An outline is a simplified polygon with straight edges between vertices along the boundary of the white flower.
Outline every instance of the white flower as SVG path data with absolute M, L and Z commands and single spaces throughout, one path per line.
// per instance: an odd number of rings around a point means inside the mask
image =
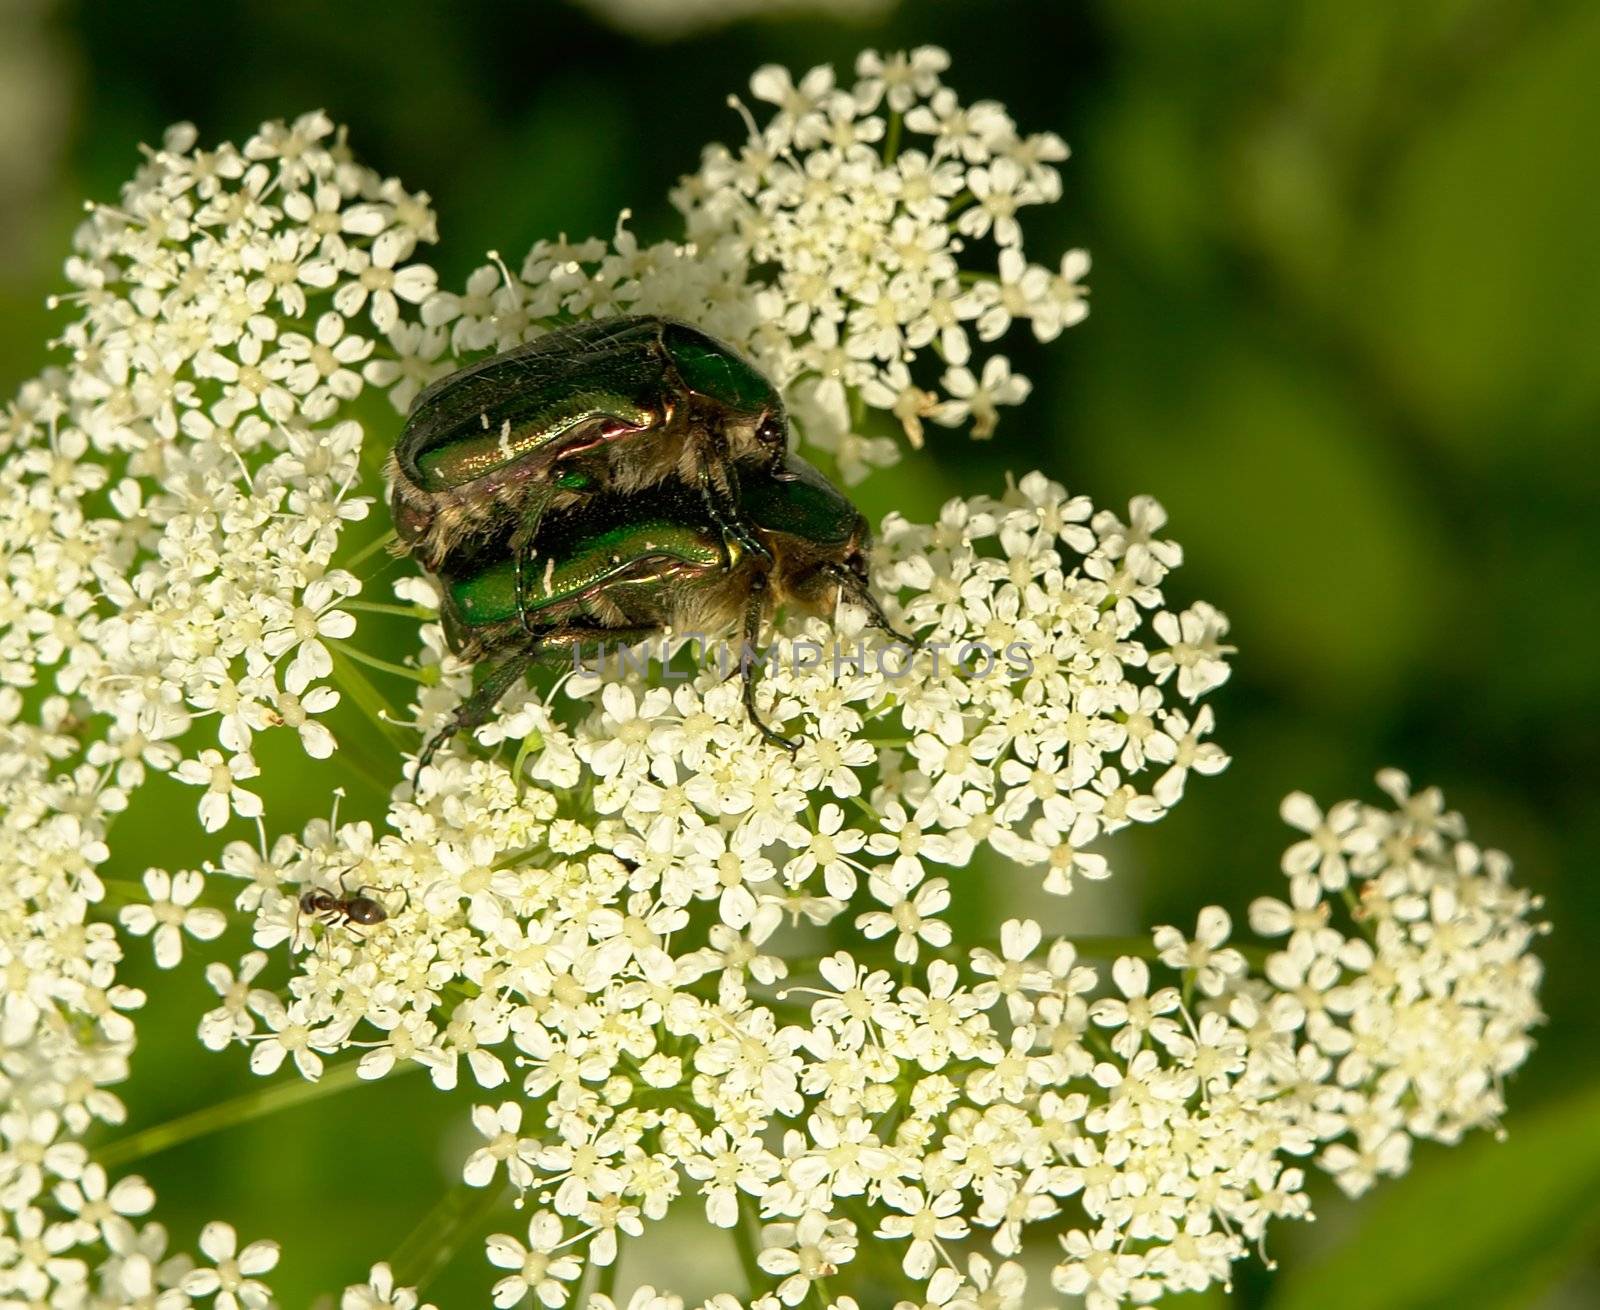
M 912 1279 L 925 1279 L 933 1269 L 941 1241 L 956 1241 L 968 1234 L 968 1224 L 962 1213 L 961 1193 L 948 1189 L 930 1198 L 920 1188 L 898 1186 L 886 1191 L 885 1202 L 902 1213 L 885 1217 L 875 1235 L 893 1240 L 910 1237 L 911 1241 L 902 1258 L 903 1271 Z
M 420 304 L 436 290 L 436 275 L 430 267 L 420 264 L 395 265 L 408 257 L 414 245 L 411 235 L 392 229 L 379 235 L 369 250 L 351 248 L 341 270 L 350 278 L 335 290 L 333 303 L 336 310 L 348 320 L 370 303 L 369 313 L 373 326 L 381 333 L 388 333 L 399 321 L 399 303 Z
M 72 1217 L 79 1241 L 85 1243 L 101 1238 L 109 1244 L 115 1236 L 125 1240 L 134 1230 L 127 1217 L 146 1214 L 155 1204 L 155 1195 L 142 1178 L 132 1176 L 119 1179 L 115 1185 L 109 1184 L 106 1172 L 100 1165 L 89 1165 L 78 1178 L 65 1181 L 55 1189 L 54 1196 L 58 1205 Z
M 200 1021 L 199 1034 L 204 1045 L 213 1050 L 221 1050 L 234 1040 L 248 1036 L 254 1029 L 254 1022 L 248 1008 L 251 996 L 250 983 L 268 963 L 266 952 L 252 951 L 241 960 L 237 975 L 221 962 L 208 963 L 205 970 L 206 983 L 222 998 L 223 1004 L 205 1014 Z
M 182 934 L 186 932 L 197 940 L 209 941 L 219 937 L 227 925 L 226 917 L 220 910 L 193 905 L 204 889 L 205 879 L 197 872 L 181 872 L 174 876 L 156 868 L 145 872 L 143 882 L 151 903 L 125 906 L 119 913 L 119 920 L 130 932 L 140 936 L 152 935 L 156 962 L 160 968 L 174 968 L 182 958 Z
M 269 1031 L 254 1036 L 249 1065 L 254 1073 L 265 1075 L 275 1072 L 290 1055 L 301 1075 L 311 1081 L 320 1077 L 323 1067 L 321 1056 L 341 1049 L 348 1037 L 353 1022 L 347 1018 L 329 1023 L 316 1021 L 311 1006 L 301 999 L 286 1007 L 272 993 L 258 992 L 251 994 L 251 1004 Z
M 532 1166 L 538 1155 L 538 1143 L 518 1136 L 522 1118 L 522 1107 L 518 1102 L 506 1101 L 497 1108 L 476 1105 L 472 1112 L 473 1127 L 489 1141 L 469 1156 L 463 1169 L 463 1177 L 470 1187 L 485 1187 L 491 1181 L 498 1165 L 504 1163 L 509 1180 L 520 1190 L 526 1190 L 534 1178 Z
M 1306 793 L 1294 792 L 1284 799 L 1280 811 L 1285 822 L 1308 834 L 1308 839 L 1294 843 L 1283 855 L 1283 871 L 1289 875 L 1316 873 L 1323 886 L 1330 890 L 1338 890 L 1347 885 L 1349 876 L 1348 856 L 1369 853 L 1376 844 L 1376 835 L 1363 824 L 1361 807 L 1354 801 L 1341 803 L 1325 814 Z
M 684 1303 L 681 1297 L 658 1291 L 650 1285 L 642 1285 L 635 1290 L 624 1304 L 603 1293 L 593 1293 L 585 1303 L 585 1310 L 683 1310 Z M 705 1310 L 741 1310 L 740 1303 L 734 1298 L 726 1294 L 720 1294 L 705 1303 Z
M 262 812 L 262 804 L 259 796 L 240 787 L 239 782 L 259 775 L 260 770 L 250 755 L 238 754 L 225 761 L 219 751 L 207 748 L 197 759 L 181 761 L 173 774 L 179 781 L 207 788 L 199 804 L 200 819 L 206 831 L 216 831 L 225 825 L 231 812 L 247 818 L 258 817 Z
M 509 1235 L 497 1234 L 487 1239 L 488 1260 L 496 1267 L 517 1271 L 495 1283 L 492 1302 L 498 1307 L 510 1307 L 530 1295 L 548 1308 L 566 1305 L 570 1290 L 561 1284 L 576 1280 L 583 1271 L 583 1264 L 572 1254 L 554 1254 L 562 1242 L 562 1225 L 557 1216 L 542 1210 L 530 1219 L 527 1246 Z
M 992 436 L 997 426 L 999 406 L 1020 404 L 1031 392 L 1031 385 L 1026 378 L 1011 373 L 1009 362 L 1004 356 L 996 355 L 985 362 L 980 380 L 966 366 L 958 366 L 946 371 L 944 384 L 952 399 L 941 405 L 935 417 L 941 422 L 954 426 L 970 418 L 973 424 L 973 436 L 980 439 Z
M 1245 957 L 1236 949 L 1225 946 L 1231 932 L 1231 919 L 1221 906 L 1206 906 L 1200 911 L 1194 937 L 1188 940 L 1173 926 L 1160 926 L 1153 931 L 1153 943 L 1160 952 L 1162 962 L 1170 968 L 1192 972 L 1202 993 L 1214 997 L 1222 992 L 1230 979 L 1242 978 L 1246 969 Z
M 813 1281 L 835 1275 L 840 1267 L 854 1258 L 857 1242 L 854 1223 L 846 1219 L 831 1219 L 823 1212 L 809 1211 L 796 1223 L 770 1224 L 763 1229 L 765 1248 L 759 1253 L 758 1264 L 763 1271 L 781 1279 L 777 1289 L 778 1299 L 786 1306 L 798 1305 L 809 1294 Z
M 868 881 L 873 897 L 891 908 L 886 911 L 875 911 L 857 916 L 856 927 L 871 941 L 895 931 L 894 958 L 905 964 L 915 963 L 919 954 L 919 941 L 940 949 L 951 942 L 950 925 L 934 916 L 950 905 L 948 883 L 941 879 L 930 880 L 914 888 L 900 886 L 886 878 L 875 875 Z
M 975 973 L 993 977 L 1001 995 L 1005 996 L 1013 1022 L 1024 1023 L 1032 1012 L 1028 994 L 1045 991 L 1051 982 L 1048 970 L 1030 960 L 1042 940 L 1042 928 L 1033 920 L 1008 919 L 1002 924 L 1000 936 L 1001 955 L 980 947 L 972 951 L 972 966 Z
M 1027 1274 L 1023 1266 L 1014 1261 L 1004 1261 L 997 1266 L 983 1255 L 975 1253 L 969 1259 L 967 1281 L 962 1284 L 951 1303 L 952 1310 L 1020 1310 L 1027 1287 Z
M 339 693 L 326 685 L 309 688 L 303 696 L 287 690 L 278 693 L 275 699 L 275 716 L 278 722 L 297 731 L 306 754 L 315 759 L 326 759 L 332 755 L 337 743 L 330 730 L 315 716 L 325 713 L 335 707 L 340 699 Z
M 1112 1048 L 1125 1059 L 1131 1060 L 1143 1044 L 1146 1033 L 1164 1044 L 1180 1031 L 1177 1021 L 1161 1017 L 1178 1010 L 1180 996 L 1175 988 L 1163 988 L 1149 995 L 1150 971 L 1144 960 L 1123 955 L 1113 963 L 1112 979 L 1123 994 L 1121 998 L 1107 997 L 1097 1001 L 1089 1009 L 1094 1022 L 1104 1027 L 1117 1029 L 1111 1039 Z
M 270 1289 L 257 1277 L 271 1271 L 278 1263 L 280 1247 L 273 1241 L 255 1241 L 239 1250 L 235 1230 L 228 1224 L 219 1221 L 208 1223 L 202 1231 L 199 1242 L 200 1250 L 212 1263 L 212 1267 L 201 1267 L 184 1276 L 181 1283 L 182 1292 L 191 1297 L 214 1297 L 213 1304 L 219 1310 L 264 1310 L 271 1302 Z
M 354 580 L 341 573 L 315 579 L 305 588 L 302 603 L 282 616 L 282 626 L 266 633 L 262 641 L 262 651 L 275 660 L 292 649 L 295 653 L 285 674 L 285 688 L 292 693 L 301 693 L 315 679 L 327 677 L 332 671 L 332 660 L 323 639 L 341 640 L 350 637 L 356 630 L 355 617 L 337 607 L 340 597 L 353 588 Z
M 1228 632 L 1227 619 L 1210 606 L 1201 602 L 1177 616 L 1163 611 L 1153 620 L 1156 631 L 1168 644 L 1168 649 L 1152 653 L 1149 660 L 1150 673 L 1162 682 L 1176 669 L 1179 693 L 1186 699 L 1193 700 L 1220 685 L 1228 677 L 1229 667 L 1223 657 L 1233 651 L 1233 647 L 1221 644 L 1219 639 Z
M 431 1305 L 419 1306 L 417 1293 L 414 1288 L 396 1287 L 388 1263 L 380 1262 L 372 1266 L 368 1280 L 364 1283 L 347 1287 L 341 1297 L 339 1310 L 435 1310 Z

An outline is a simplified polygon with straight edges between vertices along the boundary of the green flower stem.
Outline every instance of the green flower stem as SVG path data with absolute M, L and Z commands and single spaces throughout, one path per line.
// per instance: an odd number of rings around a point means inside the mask
M 102 878 L 102 883 L 106 891 L 105 901 L 109 903 L 128 904 L 150 904 L 150 893 L 141 880 L 117 878 Z M 228 887 L 220 879 L 214 884 L 209 875 L 201 892 L 193 903 L 198 906 L 230 911 L 234 909 L 234 900 L 243 883 Z
M 1347 884 L 1341 891 L 1342 898 L 1356 930 L 1370 942 L 1376 945 L 1377 937 L 1372 923 L 1354 889 Z
M 297 1077 L 288 1079 L 150 1127 L 104 1145 L 92 1153 L 96 1161 L 110 1171 L 184 1143 L 276 1113 L 281 1110 L 328 1096 L 356 1084 L 358 1061 L 352 1060 L 331 1067 L 315 1083 Z M 392 1077 L 422 1066 L 413 1063 L 401 1066 Z
M 543 734 L 534 729 L 522 742 L 518 749 L 511 771 L 520 788 L 524 783 L 523 771 L 526 760 L 534 753 L 541 750 L 545 744 Z
M 360 735 L 350 735 L 339 741 L 337 758 L 341 764 L 350 766 L 354 776 L 375 790 L 376 794 L 386 799 L 390 796 L 396 781 L 395 770 L 396 760 L 392 754 L 380 758 L 374 751 L 373 744 Z
M 329 638 L 329 645 L 336 643 L 338 651 L 349 658 L 365 666 L 424 685 L 436 685 L 438 676 L 436 672 L 430 672 L 437 666 L 431 666 L 427 669 L 421 669 L 384 660 L 366 653 L 355 646 L 335 638 Z
M 858 795 L 848 798 L 871 821 L 881 827 L 883 822 L 882 815 L 867 801 Z
M 610 1264 L 599 1268 L 595 1290 L 597 1294 L 609 1297 L 613 1295 L 617 1281 L 621 1257 L 620 1242 L 619 1238 L 619 1250 Z
M 898 111 L 890 111 L 882 156 L 885 164 L 891 163 L 898 157 L 903 127 L 903 115 Z
M 398 540 L 397 533 L 392 529 L 366 545 L 359 552 L 342 566 L 353 573 L 361 565 L 374 555 L 384 550 L 392 543 Z
M 341 608 L 355 611 L 395 615 L 430 622 L 438 618 L 437 611 L 418 605 L 399 604 L 358 600 L 346 600 L 341 603 Z
M 1095 959 L 1112 959 L 1119 956 L 1133 956 L 1153 961 L 1160 955 L 1149 936 L 1068 936 L 1080 956 Z M 1262 968 L 1271 952 L 1267 947 L 1230 941 L 1226 944 L 1238 951 L 1255 970 Z
M 403 750 L 413 743 L 402 729 L 385 718 L 384 714 L 389 708 L 388 703 L 349 657 L 343 646 L 329 645 L 335 668 L 335 681 L 378 728 L 387 741 L 396 748 Z
M 389 1260 L 396 1285 L 416 1287 L 420 1291 L 433 1281 L 504 1198 L 508 1190 L 506 1182 L 474 1189 L 463 1182 L 448 1190 L 397 1247 Z
M 750 1198 L 742 1193 L 738 1197 L 738 1219 L 732 1230 L 733 1237 L 741 1267 L 748 1283 L 749 1299 L 754 1299 L 767 1280 L 758 1263 L 758 1250 L 756 1234 L 759 1230 L 759 1221 Z

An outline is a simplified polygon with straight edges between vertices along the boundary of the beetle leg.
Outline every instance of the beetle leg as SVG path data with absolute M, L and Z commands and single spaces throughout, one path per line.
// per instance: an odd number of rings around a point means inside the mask
M 428 765 L 439 747 L 462 731 L 468 731 L 493 719 L 496 705 L 504 695 L 523 675 L 538 653 L 537 643 L 530 643 L 491 669 L 481 685 L 461 704 L 448 722 L 427 742 L 418 758 L 415 777 L 420 777 L 421 770 Z
M 770 568 L 774 562 L 771 552 L 754 534 L 744 521 L 738 509 L 738 481 L 734 467 L 730 463 L 725 465 L 724 477 L 728 485 L 726 492 L 718 488 L 706 469 L 702 468 L 699 477 L 699 488 L 711 521 L 722 533 L 725 539 L 736 542 L 759 562 L 764 569 Z
M 747 600 L 743 631 L 744 648 L 741 652 L 740 665 L 743 703 L 749 720 L 767 742 L 787 749 L 792 753 L 797 752 L 802 744 L 801 739 L 785 737 L 762 720 L 755 702 L 754 654 L 760 636 L 768 582 L 766 573 L 761 572 L 754 578 Z

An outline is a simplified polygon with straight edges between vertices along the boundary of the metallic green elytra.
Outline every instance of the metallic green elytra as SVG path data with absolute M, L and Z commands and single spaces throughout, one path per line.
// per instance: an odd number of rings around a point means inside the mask
M 481 643 L 480 633 L 501 624 L 514 623 L 523 632 L 524 617 L 538 625 L 542 614 L 590 595 L 598 589 L 660 579 L 675 574 L 722 570 L 725 561 L 721 538 L 700 525 L 676 522 L 666 517 L 602 526 L 582 538 L 559 545 L 541 540 L 543 569 L 525 582 L 519 580 L 521 557 L 508 553 L 477 571 L 449 581 L 450 606 L 459 630 L 470 633 Z
M 476 538 L 496 538 L 512 523 L 519 548 L 532 541 L 545 512 L 569 507 L 597 491 L 629 493 L 674 478 L 695 489 L 726 535 L 750 543 L 737 511 L 738 469 L 777 470 L 787 450 L 787 425 L 780 397 L 769 381 L 729 347 L 688 324 L 657 316 L 626 316 L 566 325 L 524 345 L 471 365 L 431 385 L 416 399 L 390 459 L 391 509 L 402 547 L 436 572 L 454 550 Z
M 698 495 L 673 479 L 630 493 L 603 491 L 572 507 L 545 514 L 529 550 L 514 548 L 514 531 L 450 556 L 442 572 L 445 630 L 453 651 L 470 660 L 492 664 L 481 685 L 422 753 L 419 768 L 454 733 L 488 721 L 500 696 L 537 660 L 568 656 L 575 645 L 602 642 L 619 647 L 671 630 L 706 634 L 737 633 L 754 650 L 764 626 L 780 607 L 817 615 L 831 613 L 842 597 L 864 606 L 877 626 L 894 631 L 868 585 L 866 556 L 872 540 L 868 524 L 853 504 L 813 467 L 791 454 L 780 468 L 745 474 L 738 507 L 754 545 L 748 548 L 709 518 Z M 767 739 L 791 748 L 798 745 L 762 723 L 754 703 L 754 662 L 741 659 L 745 704 L 751 720 Z

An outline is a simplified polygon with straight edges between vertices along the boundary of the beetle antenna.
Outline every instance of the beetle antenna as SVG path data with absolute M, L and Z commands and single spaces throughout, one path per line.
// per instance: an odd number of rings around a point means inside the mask
M 847 593 L 850 599 L 868 611 L 870 624 L 914 649 L 919 649 L 922 643 L 920 638 L 902 632 L 895 628 L 879 601 L 866 582 L 852 570 L 840 564 L 831 561 L 825 566 L 841 585 L 841 595 Z

